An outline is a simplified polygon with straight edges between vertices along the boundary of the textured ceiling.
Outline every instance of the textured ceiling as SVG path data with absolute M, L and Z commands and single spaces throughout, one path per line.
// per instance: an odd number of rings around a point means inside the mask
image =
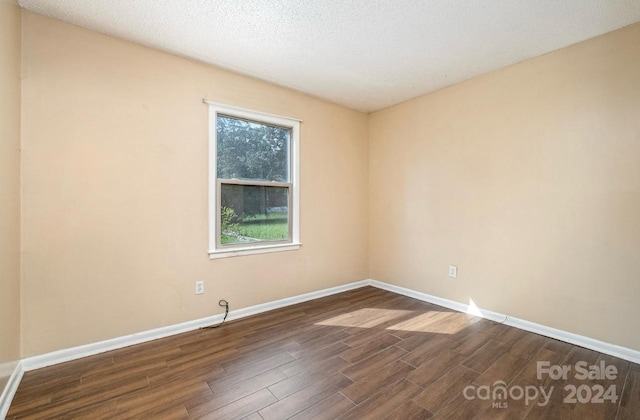
M 470 78 L 616 29 L 640 21 L 640 0 L 19 0 L 23 8 L 94 30 L 208 63 L 295 89 L 362 111 L 374 111 Z

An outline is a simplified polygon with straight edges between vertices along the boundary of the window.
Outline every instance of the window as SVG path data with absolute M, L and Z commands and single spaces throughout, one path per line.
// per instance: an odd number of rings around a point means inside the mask
M 259 253 L 299 249 L 298 143 L 299 139 L 299 120 L 210 103 L 210 218 L 210 245 L 209 254 L 211 258 L 218 258 Z

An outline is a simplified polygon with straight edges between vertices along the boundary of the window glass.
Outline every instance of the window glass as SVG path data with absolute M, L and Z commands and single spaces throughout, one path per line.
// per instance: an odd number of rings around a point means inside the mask
M 221 184 L 221 244 L 229 244 L 250 243 L 264 241 L 284 241 L 289 240 L 289 188 L 283 187 L 225 184 Z
M 240 179 L 285 182 L 289 181 L 289 147 L 290 129 L 276 126 L 259 123 L 223 115 L 218 115 L 216 123 L 217 137 L 217 177 L 225 179 Z

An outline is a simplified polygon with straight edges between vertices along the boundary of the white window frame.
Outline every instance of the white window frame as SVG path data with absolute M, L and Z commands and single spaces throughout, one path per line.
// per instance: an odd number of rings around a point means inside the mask
M 209 257 L 213 259 L 274 252 L 295 250 L 301 247 L 299 231 L 299 197 L 299 146 L 300 120 L 216 103 L 205 100 L 209 105 Z M 289 240 L 273 242 L 261 242 L 246 244 L 220 245 L 220 197 L 221 183 L 217 177 L 217 119 L 218 115 L 233 117 L 291 129 L 289 144 L 289 181 L 285 183 L 266 183 L 258 181 L 245 182 L 241 181 L 233 182 L 239 184 L 280 186 L 284 184 L 290 184 L 289 209 Z

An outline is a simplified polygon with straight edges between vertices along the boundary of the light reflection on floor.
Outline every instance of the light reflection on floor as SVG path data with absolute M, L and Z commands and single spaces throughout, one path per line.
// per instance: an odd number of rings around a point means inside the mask
M 444 334 L 452 335 L 457 333 L 477 320 L 474 316 L 464 313 L 449 311 L 417 311 L 371 308 L 364 308 L 315 323 L 317 325 L 347 327 L 370 328 L 397 320 L 395 324 L 385 327 L 386 330 L 394 330 Z

